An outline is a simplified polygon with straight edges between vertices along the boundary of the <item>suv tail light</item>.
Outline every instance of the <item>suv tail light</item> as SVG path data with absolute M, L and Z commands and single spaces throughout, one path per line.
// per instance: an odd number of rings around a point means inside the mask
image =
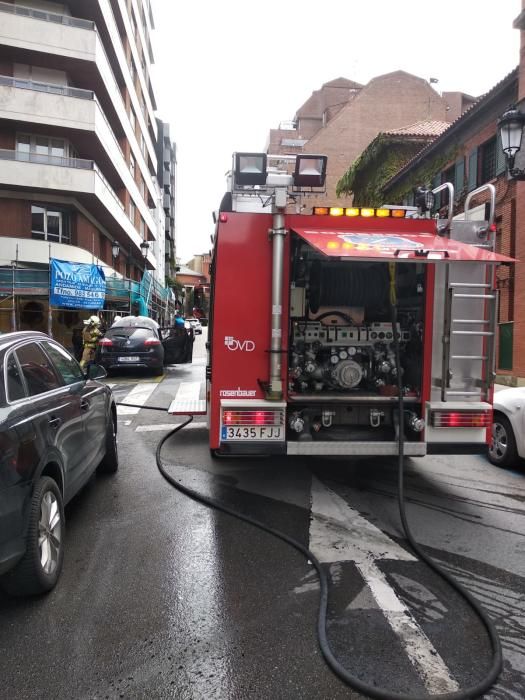
M 148 347 L 161 345 L 161 341 L 155 338 L 149 338 L 144 341 L 144 345 Z
M 113 342 L 111 339 L 107 338 L 103 338 L 99 340 L 99 346 L 106 347 L 113 346 Z

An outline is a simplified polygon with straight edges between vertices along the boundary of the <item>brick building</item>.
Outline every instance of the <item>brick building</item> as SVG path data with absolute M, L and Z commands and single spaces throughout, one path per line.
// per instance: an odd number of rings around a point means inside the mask
M 503 254 L 520 257 L 519 248 L 525 248 L 525 230 L 519 227 L 518 189 L 524 185 L 507 179 L 504 156 L 497 138 L 497 121 L 510 104 L 517 102 L 519 84 L 517 68 L 481 98 L 458 119 L 407 163 L 383 185 L 383 198 L 392 203 L 414 204 L 414 188 L 419 185 L 435 187 L 444 182 L 452 182 L 455 190 L 454 210 L 461 213 L 466 195 L 482 184 L 492 182 L 496 189 L 496 249 Z M 521 281 L 522 276 L 519 266 L 500 266 L 496 277 L 500 295 L 497 370 L 501 382 L 516 383 L 519 377 L 525 378 L 525 322 L 518 313 L 525 300 L 525 286 Z M 472 202 L 472 206 L 482 206 L 488 199 L 488 194 L 482 194 Z M 447 202 L 438 195 L 436 206 L 444 215 Z
M 209 308 L 210 290 L 210 277 L 211 253 L 205 253 L 196 255 L 187 263 L 187 268 L 193 270 L 202 276 L 198 284 L 193 290 L 193 303 L 195 308 L 201 309 L 206 316 Z
M 336 186 L 348 167 L 380 132 L 388 131 L 424 120 L 451 122 L 467 107 L 473 102 L 474 98 L 462 93 L 446 93 L 439 95 L 426 80 L 402 71 L 396 71 L 372 79 L 367 85 L 363 86 L 344 78 L 340 78 L 325 84 L 309 98 L 297 112 L 287 129 L 272 130 L 269 135 L 267 153 L 320 153 L 328 156 L 326 196 L 310 198 L 309 204 L 330 203 L 351 204 L 351 197 L 336 198 Z
M 379 133 L 364 150 L 344 174 L 337 184 L 336 191 L 338 196 L 344 195 L 352 196 L 353 204 L 357 206 L 380 206 L 385 203 L 384 186 L 391 176 L 451 125 L 447 122 L 433 121 L 422 121 L 408 126 Z
M 182 287 L 181 302 L 182 309 L 185 316 L 191 316 L 193 313 L 193 308 L 197 305 L 202 307 L 202 296 L 204 293 L 209 300 L 209 283 L 210 285 L 209 270 L 207 277 L 202 271 L 198 271 L 188 266 L 177 266 L 177 283 Z
M 317 131 L 325 126 L 345 105 L 359 93 L 363 86 L 345 78 L 338 78 L 322 85 L 320 89 L 313 92 L 306 102 L 299 108 L 292 121 L 281 123 L 279 129 L 271 129 L 269 134 L 266 151 L 272 154 L 288 154 L 301 151 L 308 141 Z

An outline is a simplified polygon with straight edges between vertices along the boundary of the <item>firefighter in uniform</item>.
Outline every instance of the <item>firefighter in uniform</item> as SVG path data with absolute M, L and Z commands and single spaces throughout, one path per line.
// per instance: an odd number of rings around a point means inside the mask
M 86 323 L 83 333 L 83 351 L 82 358 L 79 365 L 85 370 L 86 365 L 94 360 L 95 353 L 98 341 L 102 335 L 100 328 L 100 320 L 98 316 L 92 315 Z

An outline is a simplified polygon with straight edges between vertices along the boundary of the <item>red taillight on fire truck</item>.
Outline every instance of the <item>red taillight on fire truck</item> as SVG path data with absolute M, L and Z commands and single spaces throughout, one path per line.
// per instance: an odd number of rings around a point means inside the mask
M 282 411 L 266 410 L 227 410 L 223 411 L 223 424 L 229 426 L 267 425 L 281 425 L 284 419 L 284 415 Z
M 486 411 L 476 412 L 472 411 L 432 411 L 431 426 L 438 428 L 486 428 L 491 426 L 492 422 L 492 411 Z
M 113 346 L 113 342 L 111 339 L 107 338 L 101 338 L 99 341 L 99 346 L 104 347 L 106 347 Z
M 255 414 L 255 424 L 258 425 L 264 425 L 266 421 L 266 412 L 262 411 L 256 411 Z

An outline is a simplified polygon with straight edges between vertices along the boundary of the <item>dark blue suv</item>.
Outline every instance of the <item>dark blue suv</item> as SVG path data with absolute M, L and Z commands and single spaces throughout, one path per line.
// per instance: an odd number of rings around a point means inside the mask
M 59 577 L 64 555 L 64 506 L 81 488 L 96 470 L 103 472 L 116 472 L 118 468 L 116 407 L 111 391 L 106 385 L 96 380 L 106 376 L 103 368 L 92 364 L 84 373 L 78 363 L 62 346 L 44 334 L 35 332 L 17 332 L 0 335 L 0 586 L 10 594 L 23 595 L 43 593 L 53 588 Z

